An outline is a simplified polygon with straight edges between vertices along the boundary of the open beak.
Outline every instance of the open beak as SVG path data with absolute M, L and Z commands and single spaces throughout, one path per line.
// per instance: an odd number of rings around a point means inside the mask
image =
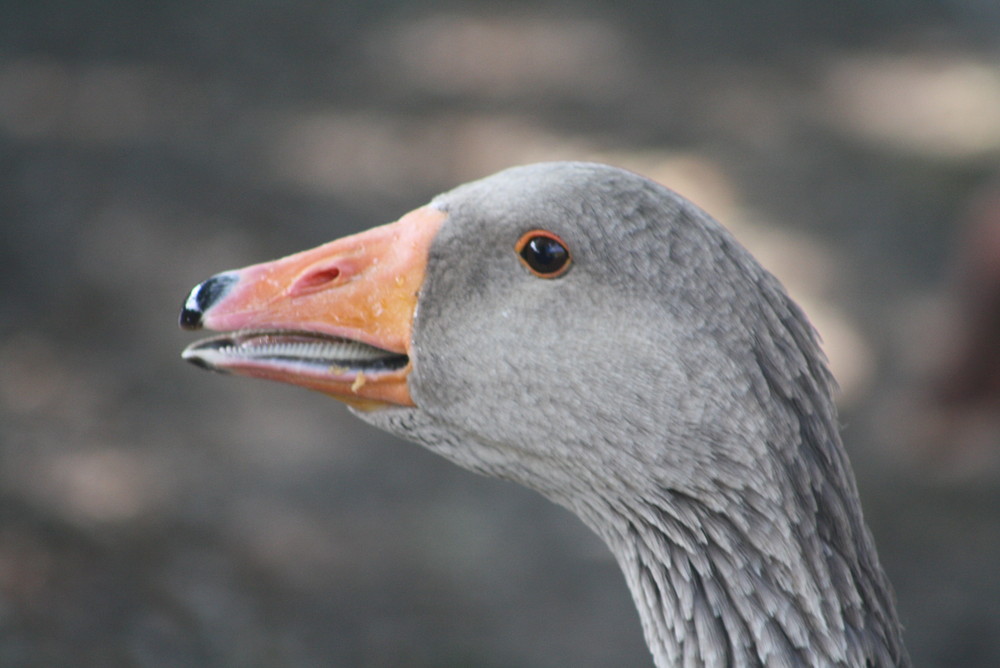
M 207 328 L 225 333 L 193 344 L 182 352 L 183 359 L 213 370 L 285 382 L 321 391 L 361 409 L 372 409 L 389 405 L 414 406 L 406 381 L 412 366 L 412 328 L 418 295 L 424 279 L 430 244 L 448 214 L 430 207 L 422 207 L 394 222 L 274 261 L 216 275 L 192 289 L 179 318 L 184 329 Z

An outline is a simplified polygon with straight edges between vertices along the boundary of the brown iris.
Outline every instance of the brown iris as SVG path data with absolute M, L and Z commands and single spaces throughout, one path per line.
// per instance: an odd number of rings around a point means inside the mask
M 565 243 L 556 235 L 550 232 L 542 230 L 533 230 L 523 235 L 515 245 L 515 249 L 524 264 L 537 276 L 544 278 L 556 278 L 566 272 L 571 264 L 571 256 Z

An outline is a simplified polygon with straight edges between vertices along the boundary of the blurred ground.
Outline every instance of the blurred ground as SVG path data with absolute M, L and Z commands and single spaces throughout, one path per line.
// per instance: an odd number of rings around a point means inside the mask
M 0 666 L 462 666 L 542 668 L 651 665 L 627 591 L 608 553 L 574 518 L 524 489 L 474 476 L 363 426 L 332 401 L 296 389 L 204 374 L 181 363 L 177 353 L 192 338 L 176 329 L 176 311 L 191 285 L 220 270 L 265 260 L 392 219 L 446 188 L 512 164 L 560 158 L 597 159 L 631 167 L 682 191 L 732 227 L 791 288 L 818 322 L 842 384 L 845 433 L 882 558 L 895 584 L 913 660 L 921 666 L 1000 666 L 1000 441 L 995 410 L 940 420 L 926 390 L 953 337 L 953 280 L 964 219 L 976 191 L 1000 170 L 1000 5 L 985 0 L 841 2 L 539 3 L 236 1 L 136 3 L 0 2 Z

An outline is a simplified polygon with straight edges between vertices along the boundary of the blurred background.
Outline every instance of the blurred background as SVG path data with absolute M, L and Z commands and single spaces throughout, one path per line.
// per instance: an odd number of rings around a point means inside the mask
M 920 666 L 998 666 L 1000 659 L 1000 7 L 994 0 L 851 0 L 835 3 L 707 1 L 667 2 L 405 2 L 389 0 L 165 0 L 157 2 L 0 2 L 0 666 L 381 666 L 523 668 L 652 666 L 623 580 L 606 549 L 574 517 L 520 487 L 478 477 L 363 425 L 332 400 L 296 388 L 206 374 L 180 362 L 179 351 L 194 338 L 176 328 L 178 308 L 192 286 L 215 272 L 284 255 L 397 217 L 445 189 L 513 164 L 567 158 L 605 161 L 639 171 L 687 195 L 729 226 L 788 286 L 816 320 L 841 383 L 843 426 L 871 525 L 896 591 L 912 658 Z

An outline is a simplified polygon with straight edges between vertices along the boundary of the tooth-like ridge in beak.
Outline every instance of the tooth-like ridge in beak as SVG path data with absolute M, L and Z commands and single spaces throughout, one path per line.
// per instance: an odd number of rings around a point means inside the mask
M 184 359 L 201 366 L 224 367 L 240 361 L 283 364 L 289 363 L 340 369 L 344 371 L 360 370 L 369 372 L 392 371 L 404 368 L 409 361 L 406 355 L 381 349 L 359 341 L 338 337 L 308 332 L 278 331 L 255 331 L 230 333 L 196 342 L 187 348 L 182 355 Z

